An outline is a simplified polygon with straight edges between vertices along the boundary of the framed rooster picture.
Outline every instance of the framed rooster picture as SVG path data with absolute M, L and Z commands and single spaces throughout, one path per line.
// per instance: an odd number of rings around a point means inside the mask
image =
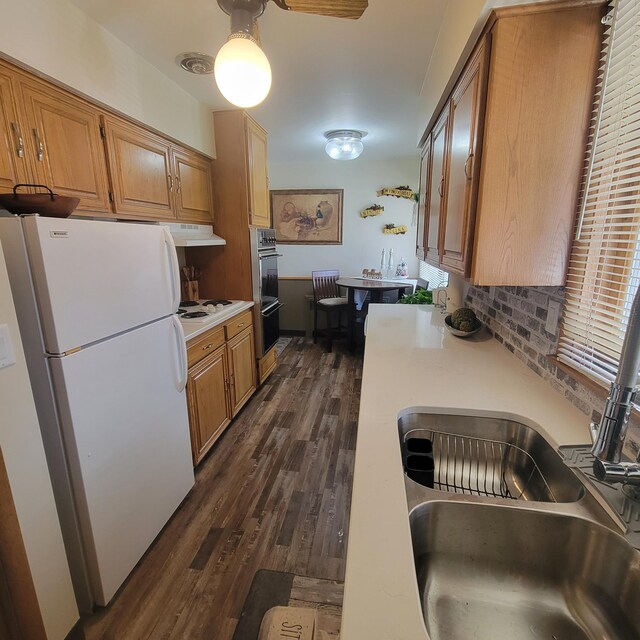
M 273 225 L 276 233 L 276 242 L 286 244 L 342 244 L 343 212 L 343 189 L 300 189 L 298 190 L 272 190 L 270 194 Z

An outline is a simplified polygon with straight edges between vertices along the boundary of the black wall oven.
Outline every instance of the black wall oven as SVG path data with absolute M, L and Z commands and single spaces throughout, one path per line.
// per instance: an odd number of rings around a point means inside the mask
M 258 358 L 262 357 L 268 350 L 274 346 L 280 336 L 279 321 L 279 312 L 283 305 L 278 299 L 278 259 L 281 255 L 277 253 L 275 241 L 275 231 L 271 229 L 252 229 L 253 236 L 252 244 L 254 267 L 254 299 L 256 303 L 258 318 L 257 326 L 261 328 L 256 340 Z

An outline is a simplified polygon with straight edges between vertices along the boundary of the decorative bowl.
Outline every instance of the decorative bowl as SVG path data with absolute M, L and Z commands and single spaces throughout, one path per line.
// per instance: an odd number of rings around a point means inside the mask
M 447 329 L 455 336 L 463 338 L 467 338 L 477 333 L 482 327 L 482 322 L 479 320 L 477 320 L 476 328 L 469 332 L 461 331 L 454 328 L 451 323 L 451 313 L 445 317 L 445 324 Z

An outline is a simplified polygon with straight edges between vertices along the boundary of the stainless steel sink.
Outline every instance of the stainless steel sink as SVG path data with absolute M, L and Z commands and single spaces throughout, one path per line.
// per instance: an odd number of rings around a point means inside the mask
M 636 640 L 640 637 L 640 553 L 632 548 L 624 538 L 603 526 L 581 518 L 538 510 L 521 509 L 498 505 L 434 500 L 420 505 L 409 514 L 418 585 L 422 602 L 425 623 L 431 640 Z
M 423 462 L 433 466 L 431 487 L 436 490 L 471 496 L 557 503 L 577 502 L 585 495 L 584 487 L 577 477 L 564 463 L 559 455 L 536 430 L 515 421 L 489 417 L 412 413 L 402 416 L 398 421 L 403 457 L 409 478 L 420 479 L 420 471 L 411 474 L 412 463 L 418 466 Z M 432 463 L 424 453 L 431 448 Z

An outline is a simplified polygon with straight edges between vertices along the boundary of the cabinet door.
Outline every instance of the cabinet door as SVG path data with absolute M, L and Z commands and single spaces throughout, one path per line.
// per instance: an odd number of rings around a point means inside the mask
M 250 119 L 246 119 L 246 128 L 248 163 L 248 171 L 249 215 L 250 225 L 269 228 L 271 224 L 271 219 L 269 207 L 269 191 L 267 161 L 267 135 L 259 126 Z
M 474 55 L 452 94 L 449 128 L 450 134 L 446 207 L 442 222 L 443 232 L 441 262 L 449 270 L 464 276 L 469 274 L 473 235 L 473 225 L 478 184 L 479 150 L 480 145 L 478 132 L 482 107 L 484 103 L 485 48 L 481 47 Z
M 213 220 L 211 164 L 210 160 L 193 152 L 183 149 L 173 148 L 173 167 L 176 213 L 177 219 L 200 224 L 212 224 Z
M 229 353 L 231 376 L 231 397 L 232 415 L 236 415 L 239 410 L 251 396 L 256 388 L 256 365 L 253 328 L 250 327 L 228 342 L 227 346 Z
M 229 381 L 227 354 L 226 347 L 223 345 L 189 371 L 187 387 L 190 426 L 194 464 L 198 463 L 220 435 L 231 419 L 231 415 L 228 395 Z
M 419 259 L 424 260 L 426 253 L 426 232 L 427 226 L 426 221 L 428 214 L 429 191 L 431 167 L 431 135 L 429 135 L 424 146 L 421 157 L 421 163 L 419 189 L 420 199 L 419 198 L 417 229 L 416 248 L 416 254 Z
M 444 209 L 446 198 L 447 166 L 446 149 L 446 138 L 449 115 L 449 103 L 436 123 L 432 132 L 432 150 L 431 175 L 429 183 L 429 193 L 426 212 L 426 244 L 425 259 L 438 266 L 440 261 L 441 215 Z
M 18 183 L 28 182 L 25 145 L 25 132 L 20 122 L 19 122 L 10 74 L 0 68 L 0 192 L 11 192 L 14 185 Z
M 110 213 L 108 177 L 100 131 L 100 115 L 98 110 L 91 105 L 39 82 L 25 79 L 21 83 L 21 92 L 24 103 L 29 133 L 27 137 L 36 182 L 47 185 L 57 194 L 81 198 L 77 212 Z
M 107 154 L 113 189 L 114 211 L 117 216 L 138 219 L 155 219 L 174 220 L 174 177 L 172 173 L 170 146 L 168 142 L 129 123 L 105 116 L 104 120 Z

